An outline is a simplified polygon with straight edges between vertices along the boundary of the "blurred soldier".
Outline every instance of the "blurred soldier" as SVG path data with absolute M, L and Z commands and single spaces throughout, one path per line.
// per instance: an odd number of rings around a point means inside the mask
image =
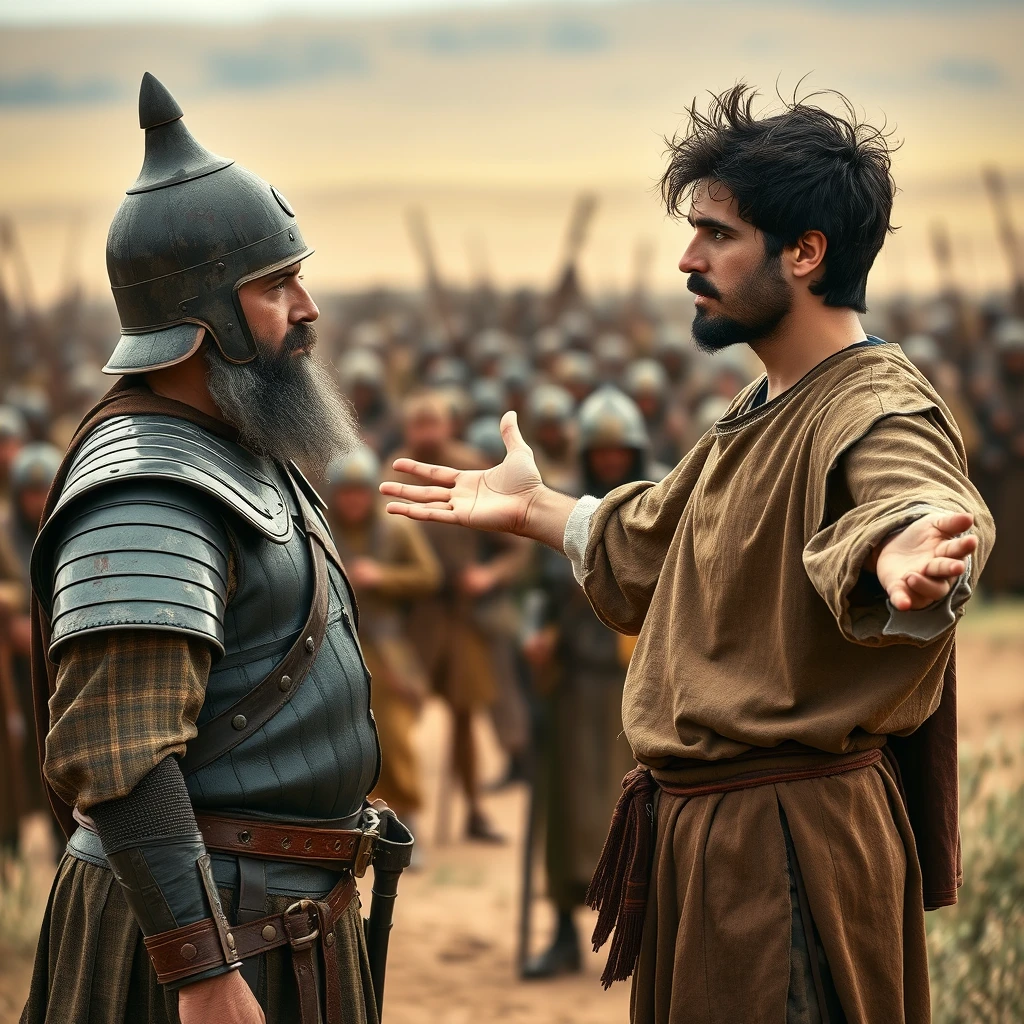
M 538 467 L 545 482 L 555 490 L 570 491 L 578 478 L 578 469 L 573 449 L 573 412 L 576 405 L 571 394 L 559 385 L 546 384 L 537 386 L 530 396 L 527 411 L 527 429 L 531 443 L 534 447 Z
M 411 829 L 422 806 L 421 772 L 412 735 L 428 690 L 427 676 L 407 633 L 407 610 L 416 599 L 437 589 L 442 579 L 442 567 L 418 524 L 384 514 L 378 491 L 380 464 L 374 453 L 365 447 L 332 461 L 327 472 L 329 518 L 332 532 L 359 602 L 359 635 L 373 684 L 371 699 L 382 751 L 381 772 L 373 794 L 385 800 Z
M 364 347 L 351 349 L 340 358 L 337 365 L 340 386 L 353 404 L 359 423 L 361 434 L 366 444 L 378 453 L 391 450 L 398 442 L 400 435 L 400 426 L 393 415 L 386 390 L 386 375 L 384 361 L 374 350 Z
M 630 364 L 625 373 L 624 390 L 636 403 L 643 415 L 653 454 L 661 462 L 674 465 L 680 456 L 680 438 L 672 435 L 668 423 L 670 383 L 666 372 L 661 363 L 654 359 L 646 358 L 636 360 Z
M 589 352 L 573 349 L 559 355 L 553 365 L 552 377 L 555 382 L 570 392 L 577 404 L 581 403 L 594 389 L 597 384 L 597 372 L 595 359 Z
M 22 448 L 11 466 L 9 511 L 0 522 L 0 528 L 9 542 L 22 586 L 22 599 L 17 607 L 11 609 L 9 636 L 11 667 L 20 715 L 26 726 L 22 743 L 22 763 L 20 774 L 24 781 L 24 813 L 43 811 L 53 816 L 42 782 L 39 755 L 33 723 L 34 718 L 31 673 L 31 629 L 28 601 L 30 589 L 30 559 L 49 489 L 62 458 L 60 451 L 47 442 L 31 442 Z M 58 838 L 58 847 L 63 848 L 62 835 L 54 819 L 54 833 Z
M 496 687 L 495 699 L 490 708 L 490 716 L 495 733 L 506 758 L 506 771 L 492 788 L 498 789 L 526 779 L 530 740 L 530 715 L 526 695 L 526 670 L 518 656 L 517 649 L 521 626 L 519 609 L 509 585 L 496 587 L 477 606 L 477 621 L 489 640 Z M 466 442 L 480 452 L 489 466 L 499 465 L 506 453 L 498 416 L 483 416 L 474 421 L 467 430 Z M 511 563 L 507 568 L 512 585 L 523 580 L 530 566 L 533 546 L 519 543 L 519 571 Z M 484 558 L 500 557 L 509 545 L 486 534 L 482 539 Z
M 574 577 L 570 563 L 552 549 L 538 546 L 540 588 L 544 598 L 540 625 L 526 641 L 526 652 L 540 679 L 549 681 L 540 781 L 546 818 L 546 863 L 550 897 L 557 914 L 556 932 L 549 948 L 525 966 L 524 977 L 537 979 L 580 970 L 580 945 L 573 911 L 582 906 L 621 787 L 622 776 L 636 764 L 622 732 L 620 706 L 633 638 L 620 636 L 601 623 Z M 648 457 L 649 441 L 640 410 L 626 394 L 605 386 L 584 402 L 578 413 L 580 451 L 575 495 L 590 494 L 600 498 L 619 485 L 641 479 L 651 479 Z
M 433 687 L 448 703 L 453 719 L 452 764 L 468 803 L 467 838 L 484 841 L 502 841 L 486 817 L 481 806 L 477 751 L 472 726 L 474 715 L 490 708 L 498 694 L 489 635 L 481 622 L 486 597 L 514 580 L 521 567 L 519 547 L 501 543 L 491 558 L 482 535 L 466 528 L 451 529 L 429 522 L 424 529 L 442 564 L 444 576 L 441 591 L 418 602 L 410 615 L 410 631 Z M 392 457 L 480 469 L 490 465 L 481 453 L 453 437 L 453 413 L 445 395 L 433 391 L 407 398 L 404 411 L 404 444 Z
M 1024 505 L 1024 320 L 1006 319 L 999 324 L 993 333 L 998 385 L 987 416 L 987 431 L 995 445 L 996 452 L 990 489 L 990 497 L 993 516 L 997 525 L 1003 527 L 993 552 L 986 583 L 992 593 L 1024 594 L 1024 543 L 1012 527 L 1020 522 Z
M 33 440 L 44 440 L 48 438 L 51 416 L 50 402 L 44 390 L 35 384 L 19 384 L 9 388 L 5 396 L 5 403 L 16 408 L 22 415 L 27 426 L 28 437 Z
M 2 510 L 8 498 L 10 467 L 18 452 L 27 439 L 28 429 L 24 416 L 18 409 L 11 405 L 0 405 L 0 510 Z
M 593 350 L 599 379 L 605 383 L 619 384 L 632 355 L 631 345 L 623 335 L 616 333 L 604 333 L 599 336 L 594 343 Z
M 655 337 L 653 356 L 661 363 L 673 387 L 678 388 L 683 384 L 686 372 L 690 359 L 691 349 L 689 332 L 675 323 L 665 323 L 658 330 Z

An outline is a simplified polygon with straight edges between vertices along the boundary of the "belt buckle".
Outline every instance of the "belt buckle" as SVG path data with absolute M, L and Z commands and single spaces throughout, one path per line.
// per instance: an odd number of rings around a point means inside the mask
M 317 918 L 317 924 L 308 935 L 293 939 L 289 934 L 289 942 L 293 950 L 302 950 L 316 942 L 319 936 L 319 918 Z M 315 902 L 308 899 L 301 899 L 290 905 L 284 912 L 283 917 L 288 919 L 292 914 L 306 913 L 308 923 L 310 910 L 315 911 L 316 907 Z
M 353 862 L 353 875 L 358 878 L 363 877 L 371 862 L 375 843 L 379 836 L 379 830 L 375 827 L 361 832 Z

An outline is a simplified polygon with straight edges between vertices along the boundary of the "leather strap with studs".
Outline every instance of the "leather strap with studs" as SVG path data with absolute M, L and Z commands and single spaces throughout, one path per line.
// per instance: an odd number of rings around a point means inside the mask
M 299 900 L 282 913 L 265 916 L 250 922 L 230 927 L 224 938 L 232 947 L 238 962 L 288 944 L 299 954 L 322 940 L 329 948 L 334 946 L 334 927 L 357 893 L 355 879 L 349 875 L 340 882 L 323 901 Z M 166 984 L 180 981 L 227 963 L 220 933 L 214 919 L 207 918 L 192 924 L 146 937 L 144 942 L 160 984 Z

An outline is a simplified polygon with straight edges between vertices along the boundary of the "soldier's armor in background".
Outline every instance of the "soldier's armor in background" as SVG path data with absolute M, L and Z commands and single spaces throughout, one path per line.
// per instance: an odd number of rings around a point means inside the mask
M 313 595 L 313 569 L 297 502 L 310 501 L 292 473 L 186 422 L 157 416 L 120 417 L 100 426 L 82 445 L 57 507 L 42 531 L 32 565 L 39 595 L 52 602 L 53 652 L 70 637 L 95 630 L 137 627 L 174 631 L 205 638 L 216 651 L 198 727 L 240 699 L 281 660 L 303 626 Z M 185 777 L 197 810 L 228 810 L 255 816 L 336 819 L 357 812 L 379 769 L 379 752 L 369 704 L 369 680 L 356 639 L 350 592 L 338 565 L 329 560 L 329 611 L 325 636 L 306 677 L 284 709 L 223 756 Z M 229 601 L 229 575 L 236 583 Z

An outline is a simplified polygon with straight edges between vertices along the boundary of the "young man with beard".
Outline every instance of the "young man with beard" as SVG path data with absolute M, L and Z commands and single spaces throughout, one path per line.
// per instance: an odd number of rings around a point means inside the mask
M 160 82 L 146 74 L 140 95 L 140 121 L 147 134 L 144 167 L 111 226 L 106 257 L 123 333 L 105 370 L 123 377 L 84 419 L 56 476 L 33 555 L 34 616 L 33 659 L 37 727 L 45 741 L 44 776 L 70 841 L 54 882 L 23 1022 L 255 1024 L 266 1021 L 376 1021 L 377 1013 L 354 877 L 392 841 L 409 839 L 392 816 L 366 807 L 379 770 L 379 746 L 369 706 L 369 679 L 356 641 L 354 602 L 319 501 L 295 461 L 322 473 L 331 457 L 356 443 L 356 428 L 343 397 L 314 357 L 316 306 L 301 282 L 300 265 L 309 254 L 287 201 L 258 176 L 205 150 L 184 127 L 181 110 Z
M 930 1014 L 923 910 L 954 902 L 958 881 L 954 629 L 993 543 L 993 520 L 968 477 L 960 434 L 944 403 L 896 346 L 866 336 L 861 326 L 867 275 L 888 231 L 894 187 L 885 135 L 807 102 L 793 102 L 772 116 L 754 116 L 752 92 L 741 85 L 714 99 L 707 116 L 692 108 L 689 131 L 674 140 L 662 190 L 670 213 L 684 212 L 695 233 L 679 264 L 697 298 L 693 336 L 706 351 L 746 342 L 764 363 L 765 374 L 738 394 L 728 411 L 662 482 L 628 484 L 599 500 L 570 498 L 545 488 L 512 415 L 503 424 L 509 455 L 486 474 L 399 461 L 395 468 L 420 479 L 419 485 L 384 484 L 396 514 L 530 536 L 566 552 L 602 622 L 638 637 L 623 696 L 624 732 L 641 766 L 628 777 L 589 896 L 600 908 L 596 942 L 616 927 L 605 983 L 635 971 L 631 1016 L 636 1024 L 929 1021 Z

